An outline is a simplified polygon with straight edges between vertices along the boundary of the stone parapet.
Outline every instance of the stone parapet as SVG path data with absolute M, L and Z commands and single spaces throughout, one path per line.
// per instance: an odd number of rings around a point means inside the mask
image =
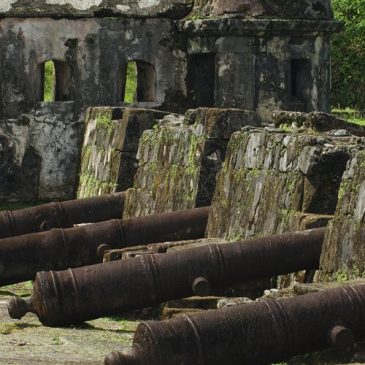
M 322 280 L 341 278 L 343 280 L 355 277 L 363 276 L 365 271 L 365 252 L 364 248 L 365 240 L 365 151 L 361 150 L 349 162 L 346 171 L 343 176 L 338 195 L 338 203 L 333 221 L 330 225 L 328 233 L 325 238 L 321 259 L 320 266 L 322 273 Z
M 85 133 L 81 157 L 80 178 L 78 190 L 78 198 L 84 198 L 92 196 L 101 195 L 119 191 L 123 191 L 133 186 L 134 176 L 138 165 L 136 157 L 139 140 L 142 134 L 146 129 L 150 129 L 164 113 L 148 109 L 100 107 L 89 109 L 86 116 Z
M 276 234 L 283 232 L 326 224 L 336 208 L 338 190 L 346 164 L 360 139 L 353 137 L 342 138 L 304 133 L 292 133 L 268 128 L 262 129 L 249 128 L 233 134 L 227 149 L 226 159 L 218 176 L 216 189 L 212 203 L 212 209 L 207 228 L 207 237 L 219 237 L 231 240 Z M 304 213 L 315 214 L 312 218 L 299 217 Z
M 209 205 L 215 188 L 216 176 L 224 159 L 226 148 L 231 134 L 246 125 L 260 125 L 260 120 L 255 113 L 237 109 L 226 109 L 201 108 L 188 111 L 185 116 L 169 115 L 153 129 L 145 132 L 140 142 L 138 153 L 139 166 L 136 175 L 133 189 L 128 189 L 124 213 L 124 217 L 129 217 L 176 210 L 193 208 L 199 206 Z
M 62 18 L 99 17 L 139 17 L 144 18 L 149 17 L 153 18 L 160 17 L 181 18 L 188 14 L 192 8 L 193 0 L 146 0 L 142 1 L 130 0 L 33 0 L 29 5 L 29 1 L 7 0 L 2 0 L 0 6 L 0 16 L 17 17 L 53 17 Z

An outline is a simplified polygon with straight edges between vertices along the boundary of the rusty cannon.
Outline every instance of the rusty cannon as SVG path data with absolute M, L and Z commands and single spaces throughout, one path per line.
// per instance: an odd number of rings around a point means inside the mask
M 268 299 L 218 310 L 211 310 L 200 314 L 179 316 L 172 320 L 142 322 L 138 327 L 134 337 L 132 350 L 127 353 L 114 352 L 107 356 L 104 365 L 184 365 L 199 364 L 220 365 L 225 362 L 234 365 L 261 365 L 282 362 L 293 356 L 332 347 L 340 354 L 351 352 L 354 346 L 354 341 L 365 339 L 365 285 L 336 288 L 292 298 L 277 300 Z
M 68 228 L 81 223 L 91 223 L 120 218 L 122 217 L 125 195 L 123 192 L 103 196 L 59 202 L 55 202 L 28 208 L 11 211 L 0 211 L 0 239 L 8 237 L 22 235 L 35 232 L 47 231 L 53 228 Z
M 103 255 L 106 250 L 112 248 L 120 248 L 142 244 L 158 242 L 200 238 L 204 236 L 210 207 L 203 207 L 194 209 L 146 216 L 119 220 L 112 220 L 65 229 L 54 229 L 44 232 L 7 238 L 0 240 L 0 285 L 6 285 L 33 279 L 38 271 L 47 270 L 61 270 L 99 263 L 103 261 Z
M 292 233 L 226 244 L 217 244 L 170 253 L 139 256 L 128 260 L 115 261 L 97 265 L 56 272 L 41 272 L 37 274 L 34 284 L 33 294 L 27 301 L 16 297 L 9 304 L 10 317 L 20 319 L 27 311 L 35 313 L 43 324 L 53 326 L 72 324 L 100 317 L 117 314 L 122 312 L 156 305 L 169 300 L 195 295 L 206 296 L 212 291 L 216 291 L 252 280 L 288 273 L 303 269 L 318 268 L 325 227 L 301 232 Z

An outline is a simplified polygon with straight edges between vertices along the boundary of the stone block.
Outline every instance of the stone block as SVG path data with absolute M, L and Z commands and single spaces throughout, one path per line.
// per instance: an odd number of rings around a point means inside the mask
M 41 103 L 33 110 L 14 119 L 7 119 L 0 122 L 1 159 L 0 200 L 6 201 L 66 200 L 74 198 L 78 165 L 78 159 L 74 157 L 79 155 L 82 136 L 82 115 L 71 101 L 62 103 Z
M 143 132 L 147 129 L 152 128 L 157 118 L 161 117 L 164 113 L 146 109 L 116 108 L 109 107 L 89 108 L 86 118 L 86 122 L 85 133 L 81 157 L 80 180 L 78 190 L 78 198 L 83 198 L 125 190 L 133 185 L 134 176 L 137 168 L 137 162 L 136 157 L 139 140 Z
M 365 127 L 352 123 L 331 114 L 320 112 L 312 112 L 308 113 L 291 111 L 273 111 L 273 120 L 276 127 L 283 126 L 298 130 L 310 129 L 316 132 L 324 132 L 333 131 L 333 135 L 340 137 L 354 135 L 364 137 L 365 135 Z
M 232 241 L 240 239 L 276 234 L 295 230 L 313 225 L 326 225 L 330 215 L 334 213 L 337 202 L 337 195 L 342 175 L 353 150 L 360 141 L 360 138 L 337 138 L 332 136 L 303 133 L 286 133 L 282 131 L 268 128 L 263 129 L 248 128 L 233 134 L 228 146 L 225 160 L 217 178 L 217 183 L 207 229 L 207 237 L 219 237 Z M 300 217 L 303 213 L 319 215 L 315 218 Z
M 329 227 L 329 231 L 325 238 L 321 259 L 320 267 L 322 272 L 322 280 L 341 277 L 342 279 L 363 276 L 365 269 L 365 151 L 359 151 L 349 162 L 341 183 L 338 194 L 338 202 L 334 218 Z
M 209 205 L 215 188 L 216 176 L 224 159 L 226 148 L 231 134 L 247 125 L 260 126 L 260 121 L 255 113 L 236 109 L 223 109 L 201 108 L 188 111 L 185 116 L 169 115 L 152 130 L 145 131 L 140 142 L 137 157 L 139 165 L 136 175 L 133 189 L 128 190 L 125 203 L 124 217 L 129 217 L 192 208 L 200 206 Z

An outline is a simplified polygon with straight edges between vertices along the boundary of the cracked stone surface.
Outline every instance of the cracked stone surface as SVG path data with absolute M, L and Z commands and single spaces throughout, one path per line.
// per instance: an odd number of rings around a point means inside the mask
M 28 296 L 31 292 L 31 284 L 29 282 L 21 284 L 0 288 L 0 364 L 7 365 L 74 365 L 78 364 L 87 365 L 102 365 L 105 356 L 111 351 L 128 349 L 131 345 L 135 329 L 138 322 L 125 321 L 119 318 L 106 318 L 89 321 L 78 327 L 54 328 L 49 328 L 41 325 L 36 316 L 32 314 L 28 314 L 20 320 L 14 320 L 9 317 L 6 306 L 13 295 Z

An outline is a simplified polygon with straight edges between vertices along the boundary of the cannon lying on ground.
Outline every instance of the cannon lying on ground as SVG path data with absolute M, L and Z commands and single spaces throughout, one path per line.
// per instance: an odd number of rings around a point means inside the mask
M 12 237 L 0 240 L 0 285 L 5 285 L 33 279 L 38 271 L 47 270 L 60 270 L 94 264 L 102 262 L 104 251 L 111 248 L 119 248 L 149 243 L 200 238 L 204 237 L 210 208 L 205 207 L 194 209 L 146 216 L 121 220 L 113 220 L 75 227 L 67 229 L 53 229 L 49 231 L 20 236 Z
M 341 353 L 352 352 L 355 340 L 365 339 L 365 285 L 338 288 L 292 298 L 277 300 L 269 299 L 222 309 L 206 311 L 200 314 L 179 316 L 174 319 L 159 322 L 155 321 L 141 322 L 135 334 L 132 350 L 128 353 L 112 352 L 105 360 L 105 365 L 186 365 L 199 364 L 220 365 L 226 363 L 233 365 L 261 365 L 281 362 L 294 355 L 316 351 L 332 346 Z
M 304 269 L 312 269 L 318 267 L 322 244 L 326 229 L 320 228 L 311 230 L 244 241 L 235 243 L 210 245 L 178 252 L 142 256 L 123 261 L 115 261 L 97 265 L 57 272 L 42 272 L 37 274 L 34 284 L 33 295 L 29 300 L 14 298 L 9 305 L 10 317 L 20 319 L 27 311 L 35 313 L 43 324 L 53 326 L 72 324 L 104 316 L 119 314 L 125 311 L 152 306 L 170 300 L 194 295 L 203 296 L 215 291 L 253 280 L 292 272 Z
M 69 228 L 76 224 L 85 223 L 91 223 L 120 218 L 122 218 L 125 195 L 124 193 L 116 193 L 114 194 L 84 199 L 56 202 L 13 211 L 0 211 L 0 239 L 8 237 L 22 235 L 30 233 L 50 230 L 52 228 Z

